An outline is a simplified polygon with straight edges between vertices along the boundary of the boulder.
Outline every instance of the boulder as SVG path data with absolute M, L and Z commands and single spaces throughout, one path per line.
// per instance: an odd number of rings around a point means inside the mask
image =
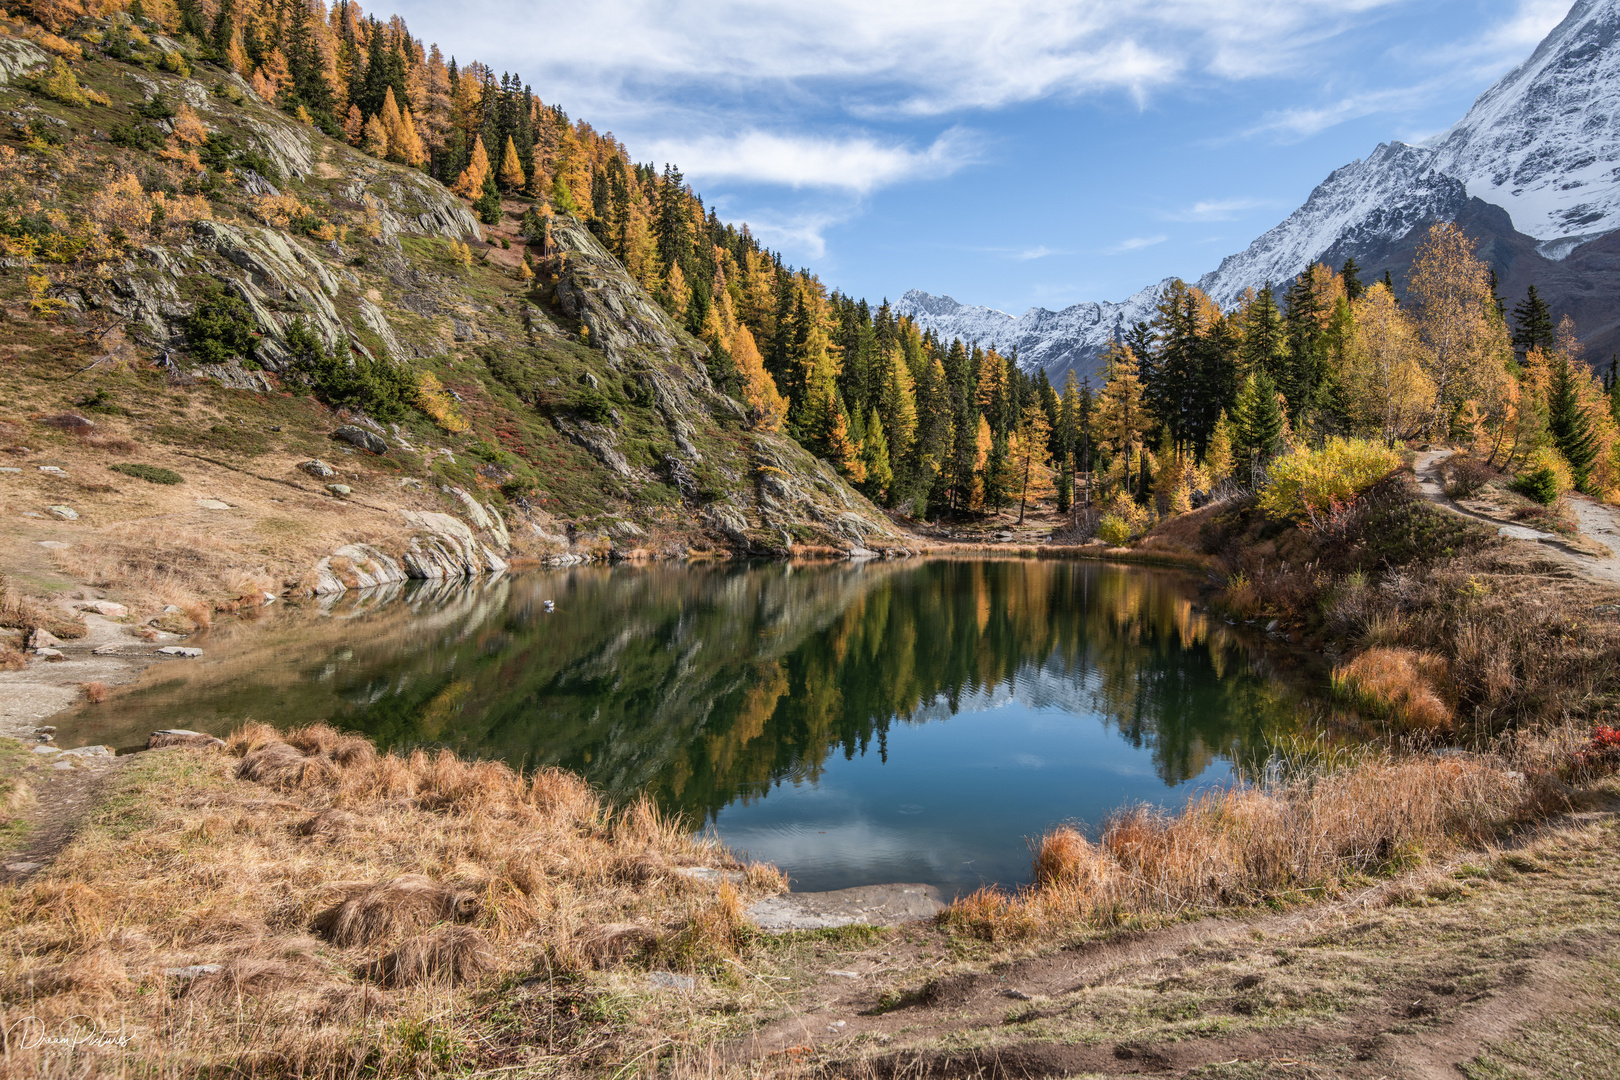
M 465 523 L 447 514 L 423 511 L 401 511 L 407 522 L 421 531 L 413 536 L 402 560 L 408 575 L 413 578 L 436 580 L 473 577 L 486 573 L 497 573 L 507 569 L 507 563 L 491 549 L 478 541 L 471 528 Z
M 345 484 L 339 483 L 335 483 L 326 485 L 327 490 L 337 497 L 346 497 L 352 494 L 352 488 Z
M 351 589 L 365 589 L 406 580 L 407 574 L 398 561 L 376 548 L 363 544 L 350 544 L 339 548 L 316 564 L 317 582 L 313 591 L 318 596 L 338 595 Z
M 334 432 L 332 437 L 366 451 L 380 455 L 386 453 L 388 449 L 387 443 L 379 436 L 356 425 L 344 425 Z
M 312 477 L 319 479 L 326 479 L 336 475 L 336 471 L 332 466 L 320 459 L 313 459 L 300 463 L 297 467 L 302 471 Z
M 43 648 L 59 648 L 64 643 L 44 628 L 35 627 L 29 636 L 28 647 L 37 650 Z
M 217 510 L 230 509 L 231 505 L 220 500 L 209 498 L 197 499 L 197 504 L 199 508 L 211 510 Z
M 156 650 L 161 655 L 179 658 L 194 658 L 202 656 L 202 649 L 177 646 L 167 646 Z
M 113 619 L 122 619 L 128 615 L 128 609 L 123 605 L 108 600 L 98 600 L 87 603 L 76 604 L 77 610 L 92 612 Z
M 69 521 L 78 520 L 79 516 L 78 512 L 72 508 L 64 505 L 52 505 L 47 508 L 52 515 L 60 519 Z
M 34 649 L 35 655 L 47 660 L 54 661 L 60 661 L 66 659 L 65 655 L 58 649 L 47 647 Z

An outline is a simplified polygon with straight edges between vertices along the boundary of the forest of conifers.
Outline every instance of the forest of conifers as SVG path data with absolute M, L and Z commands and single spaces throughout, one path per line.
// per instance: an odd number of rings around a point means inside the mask
M 1620 487 L 1619 390 L 1612 362 L 1601 379 L 1581 360 L 1573 326 L 1558 325 L 1533 291 L 1509 313 L 1467 236 L 1453 224 L 1434 227 L 1406 282 L 1363 285 L 1355 265 L 1306 267 L 1294 281 L 1252 292 L 1229 312 L 1178 279 L 1164 288 L 1154 319 L 1126 328 L 1106 353 L 1098 386 L 1072 379 L 1060 390 L 995 351 L 922 333 L 906 318 L 828 289 L 809 271 L 793 269 L 743 228 L 721 222 L 672 165 L 636 164 L 621 142 L 539 99 L 522 79 L 424 47 L 397 15 L 383 22 L 348 0 L 327 7 L 319 0 L 133 0 L 129 13 L 180 37 L 189 52 L 235 70 L 268 102 L 378 157 L 421 169 L 470 200 L 486 224 L 501 220 L 504 200 L 524 200 L 524 229 L 540 240 L 553 213 L 578 216 L 675 319 L 708 345 L 710 374 L 721 388 L 748 403 L 755 426 L 785 430 L 876 500 L 919 517 L 988 512 L 1053 500 L 1059 512 L 1100 498 L 1136 504 L 1149 517 L 1173 512 L 1232 476 L 1243 478 L 1285 448 L 1343 436 L 1394 443 L 1424 436 L 1465 440 L 1496 462 L 1530 463 L 1592 492 Z M 81 0 L 36 0 L 31 14 L 50 29 L 84 14 Z

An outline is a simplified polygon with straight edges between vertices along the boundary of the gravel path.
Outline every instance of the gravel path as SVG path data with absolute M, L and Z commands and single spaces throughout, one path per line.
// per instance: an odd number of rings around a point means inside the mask
M 1570 550 L 1558 536 L 1523 526 L 1506 524 L 1461 508 L 1445 494 L 1438 470 L 1439 464 L 1453 453 L 1449 449 L 1418 452 L 1414 465 L 1420 489 L 1427 498 L 1446 509 L 1497 529 L 1502 536 L 1538 544 L 1551 557 L 1574 568 L 1585 577 L 1607 584 L 1620 585 L 1620 522 L 1613 509 L 1578 494 L 1569 494 L 1566 499 L 1578 522 L 1583 535 L 1607 547 L 1611 552 L 1606 558 Z

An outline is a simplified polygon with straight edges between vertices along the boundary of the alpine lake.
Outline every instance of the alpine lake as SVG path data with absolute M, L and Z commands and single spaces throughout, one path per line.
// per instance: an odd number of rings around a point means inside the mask
M 632 565 L 529 572 L 482 583 L 411 586 L 266 608 L 254 625 L 229 620 L 201 640 L 203 659 L 156 663 L 111 699 L 60 721 L 62 745 L 143 746 L 150 730 L 183 727 L 224 734 L 250 717 L 282 728 L 321 721 L 371 736 L 382 748 L 448 747 L 465 756 L 573 770 L 618 799 L 646 792 L 697 830 L 712 830 L 741 857 L 776 862 L 799 892 L 899 881 L 934 883 L 949 897 L 988 884 L 1017 885 L 1030 877 L 1030 842 L 1062 821 L 1094 828 L 1121 806 L 1144 801 L 1174 808 L 1199 790 L 1257 773 L 1277 747 L 1309 732 L 1325 677 L 1267 648 L 1264 635 L 1202 610 L 1193 579 L 1183 572 L 1084 561 L 935 559 L 835 564 L 749 563 Z

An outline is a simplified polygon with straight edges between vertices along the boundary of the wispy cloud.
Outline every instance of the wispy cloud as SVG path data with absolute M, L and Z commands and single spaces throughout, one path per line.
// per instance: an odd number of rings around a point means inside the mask
M 1153 246 L 1163 243 L 1168 240 L 1168 236 L 1163 233 L 1148 237 L 1135 237 L 1124 240 L 1110 247 L 1104 249 L 1105 254 L 1120 254 Z
M 1247 198 L 1230 198 L 1200 201 L 1184 209 L 1163 214 L 1166 219 L 1181 222 L 1207 222 L 1239 220 L 1250 211 L 1273 205 L 1270 200 Z
M 530 0 L 489 0 L 469 6 L 395 0 L 416 33 L 454 45 L 479 42 L 486 61 L 521 68 L 531 81 L 581 107 L 612 99 L 621 104 L 675 96 L 694 86 L 729 88 L 743 106 L 758 88 L 801 93 L 856 115 L 926 115 L 1098 92 L 1124 92 L 1142 99 L 1158 89 L 1194 77 L 1241 79 L 1305 69 L 1321 44 L 1360 22 L 1368 12 L 1412 0 L 894 0 L 876 5 L 860 0 L 784 3 L 779 0 L 598 0 L 592 4 L 553 5 L 537 20 Z
M 1351 95 L 1320 106 L 1291 108 L 1269 113 L 1259 123 L 1242 132 L 1245 137 L 1271 136 L 1285 142 L 1299 141 L 1339 124 L 1367 116 L 1409 108 L 1414 101 L 1424 99 L 1435 87 L 1431 82 L 1417 86 L 1383 90 Z
M 1562 20 L 1569 8 L 1569 0 L 1520 0 L 1511 13 L 1498 21 L 1483 25 L 1477 33 L 1435 47 L 1413 46 L 1394 50 L 1433 75 L 1413 85 L 1345 94 L 1332 101 L 1270 112 L 1239 137 L 1269 137 L 1281 143 L 1297 142 L 1344 123 L 1375 115 L 1399 115 L 1420 109 L 1439 94 L 1452 92 L 1461 86 L 1477 85 L 1482 70 L 1501 72 L 1520 60 Z
M 979 159 L 979 140 L 972 132 L 953 127 L 923 149 L 862 134 L 843 138 L 750 130 L 732 137 L 708 136 L 687 140 L 668 140 L 651 144 L 652 160 L 678 162 L 689 178 L 816 188 L 839 189 L 862 195 L 906 180 L 942 178 Z
M 1044 245 L 1034 247 L 1021 250 L 1011 253 L 1009 257 L 1019 261 L 1027 261 L 1045 258 L 1049 256 L 1072 254 L 1068 251 L 1050 248 Z

